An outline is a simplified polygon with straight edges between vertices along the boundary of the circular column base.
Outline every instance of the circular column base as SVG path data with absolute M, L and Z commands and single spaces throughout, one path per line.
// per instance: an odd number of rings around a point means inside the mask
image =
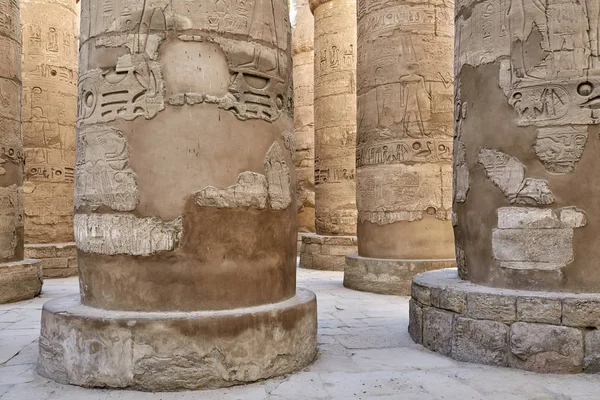
M 78 271 L 76 259 L 77 253 L 76 245 L 73 241 L 68 243 L 27 244 L 24 246 L 25 257 L 39 260 L 43 273 L 43 278 L 64 278 L 77 275 Z
M 21 261 L 5 263 L 0 264 L 0 304 L 20 301 L 30 299 L 40 294 L 43 282 L 42 271 L 39 260 L 29 259 L 25 259 Z
M 37 373 L 60 383 L 89 387 L 127 388 L 148 391 L 170 391 L 225 387 L 257 381 L 297 371 L 313 361 L 317 350 L 317 320 L 316 297 L 312 292 L 299 289 L 296 296 L 283 302 L 248 308 L 220 311 L 184 312 L 146 312 L 110 311 L 88 307 L 81 304 L 78 296 L 69 296 L 47 302 L 43 308 Z
M 457 262 L 453 259 L 429 260 L 379 259 L 362 257 L 356 254 L 351 254 L 346 257 L 345 261 L 344 286 L 351 289 L 356 290 L 381 294 L 394 295 L 409 296 L 411 292 L 411 283 L 414 276 L 425 271 L 455 267 Z
M 413 279 L 409 331 L 414 341 L 431 350 L 460 361 L 521 369 L 542 373 L 600 373 L 600 294 L 581 294 L 500 289 L 483 286 L 460 280 L 455 269 L 425 272 Z
M 345 259 L 347 255 L 357 252 L 357 236 L 333 236 L 313 234 L 304 234 L 302 238 L 302 244 L 300 254 L 300 267 L 308 269 L 334 271 L 344 271 L 345 267 Z

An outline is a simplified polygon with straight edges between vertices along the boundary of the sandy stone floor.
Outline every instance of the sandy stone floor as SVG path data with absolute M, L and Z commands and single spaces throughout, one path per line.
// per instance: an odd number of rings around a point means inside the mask
M 211 391 L 168 393 L 148 393 L 112 390 L 92 390 L 60 385 L 37 376 L 35 372 L 40 312 L 43 303 L 51 298 L 78 292 L 77 278 L 46 280 L 41 298 L 14 304 L 0 306 L 0 400 L 38 400 L 165 400 L 172 399 L 241 400 L 326 399 L 475 400 L 600 400 L 600 376 L 571 376 L 541 375 L 514 370 L 473 365 L 453 361 L 425 350 L 411 341 L 407 333 L 408 315 L 408 298 L 359 293 L 342 287 L 342 272 L 324 272 L 298 269 L 298 285 L 315 291 L 318 297 L 320 354 L 314 364 L 297 374 L 247 386 Z

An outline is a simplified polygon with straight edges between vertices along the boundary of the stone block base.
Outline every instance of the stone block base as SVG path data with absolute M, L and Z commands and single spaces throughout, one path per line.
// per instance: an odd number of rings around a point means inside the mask
M 600 369 L 600 294 L 580 294 L 501 289 L 487 287 L 460 280 L 455 269 L 422 273 L 413 279 L 409 332 L 414 341 L 429 349 L 460 361 L 522 369 L 542 373 L 577 373 L 584 372 L 597 373 Z
M 63 278 L 78 275 L 76 258 L 77 254 L 76 244 L 73 242 L 68 243 L 29 244 L 25 244 L 25 257 L 36 259 L 40 260 L 40 264 L 42 269 L 44 278 Z
M 409 296 L 411 292 L 411 283 L 414 276 L 425 271 L 435 270 L 456 267 L 455 259 L 427 260 L 378 259 L 362 257 L 355 254 L 351 254 L 346 257 L 345 261 L 344 286 L 351 289 L 356 290 L 381 294 Z
M 317 318 L 316 297 L 312 292 L 299 289 L 295 297 L 279 303 L 234 310 L 193 312 L 142 312 L 110 311 L 88 307 L 81 304 L 78 296 L 70 296 L 49 301 L 43 306 L 38 365 L 38 374 L 61 383 L 90 387 L 127 388 L 148 391 L 168 391 L 226 387 L 269 378 L 297 371 L 313 361 L 317 350 Z
M 20 261 L 0 264 L 0 304 L 20 301 L 30 299 L 40 294 L 43 282 L 42 271 L 39 261 L 32 259 L 27 259 Z
M 345 257 L 349 254 L 357 252 L 357 240 L 356 236 L 330 236 L 314 234 L 303 234 L 302 243 L 300 254 L 300 267 L 308 269 L 334 271 L 344 271 L 345 265 Z

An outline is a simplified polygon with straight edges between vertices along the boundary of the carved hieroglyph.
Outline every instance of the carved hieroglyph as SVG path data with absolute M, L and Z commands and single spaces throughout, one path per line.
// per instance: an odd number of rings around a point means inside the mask
M 73 242 L 73 190 L 75 159 L 75 129 L 77 85 L 78 23 L 75 0 L 50 1 L 46 0 L 26 0 L 21 2 L 21 28 L 23 44 L 22 64 L 23 68 L 23 95 L 22 110 L 25 165 L 24 200 L 26 242 L 31 244 Z
M 585 235 L 595 235 L 593 223 L 596 204 L 590 200 L 597 196 L 597 185 L 589 178 L 598 166 L 585 152 L 598 139 L 594 125 L 600 124 L 600 3 L 596 0 L 486 0 L 482 1 L 458 0 L 456 6 L 455 70 L 458 77 L 456 147 L 454 199 L 457 213 L 456 234 L 466 256 L 465 271 L 491 267 L 484 260 L 492 256 L 498 273 L 478 273 L 500 286 L 534 283 L 540 287 L 564 288 L 569 285 L 575 290 L 599 288 L 599 280 L 588 272 L 589 260 L 598 256 L 585 239 Z M 483 187 L 480 183 L 481 170 L 504 194 L 504 203 L 495 200 L 481 205 Z M 480 85 L 480 95 L 475 95 L 469 82 L 494 82 L 494 87 Z M 493 126 L 502 119 L 500 129 L 482 130 L 482 120 Z M 519 269 L 519 282 L 510 275 L 513 269 Z M 480 250 L 489 246 L 490 237 L 492 254 Z M 474 190 L 477 200 L 470 201 L 469 196 Z M 468 214 L 480 216 L 469 221 Z M 471 114 L 471 106 L 479 111 Z M 512 204 L 528 207 L 507 207 Z M 468 102 L 469 116 L 465 116 Z
M 452 69 L 452 4 L 448 2 L 411 2 L 368 0 L 359 0 L 358 5 L 358 133 L 356 157 L 357 173 L 357 192 L 359 220 L 383 225 L 401 221 L 420 221 L 426 214 L 435 215 L 438 219 L 449 220 L 452 181 L 450 169 L 452 157 L 453 86 Z
M 265 175 L 247 171 L 239 174 L 236 184 L 221 190 L 211 186 L 203 189 L 195 194 L 196 205 L 203 207 L 230 208 L 241 208 L 266 209 L 268 199 L 272 210 L 285 210 L 291 205 L 293 196 L 289 171 L 283 152 L 279 143 L 275 142 L 267 152 L 264 163 Z
M 355 179 L 356 123 L 356 0 L 333 0 L 322 3 L 311 1 L 311 5 L 314 16 L 315 46 L 314 80 L 315 144 L 315 180 L 316 230 L 319 235 L 356 235 L 356 183 Z
M 308 0 L 290 0 L 290 7 L 292 34 L 292 45 L 294 96 L 294 132 L 296 139 L 296 173 L 297 177 L 298 217 L 299 231 L 315 231 L 315 222 L 314 149 L 314 23 Z
M 175 221 L 164 222 L 154 218 L 138 218 L 129 214 L 77 214 L 74 219 L 75 237 L 78 248 L 82 251 L 108 255 L 125 254 L 136 256 L 148 256 L 158 252 L 174 250 L 181 237 L 182 231 L 182 219 L 178 217 Z
M 22 242 L 23 215 L 22 192 L 24 155 L 22 147 L 20 106 L 21 102 L 21 83 L 20 64 L 21 50 L 18 3 L 8 0 L 0 0 L 0 263 L 21 260 L 23 253 Z

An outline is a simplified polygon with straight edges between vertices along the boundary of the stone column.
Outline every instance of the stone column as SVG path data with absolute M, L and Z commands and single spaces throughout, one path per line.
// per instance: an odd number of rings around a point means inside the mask
M 298 227 L 300 233 L 315 232 L 314 155 L 314 115 L 313 111 L 314 89 L 314 28 L 313 17 L 309 7 L 308 0 L 293 0 L 291 4 L 292 26 L 292 45 L 294 89 L 294 130 L 296 142 L 296 163 L 298 208 Z
M 300 258 L 300 266 L 305 268 L 344 271 L 346 255 L 356 252 L 356 199 L 355 176 L 356 122 L 356 0 L 310 0 L 310 6 L 314 16 L 314 28 L 315 32 L 314 49 L 315 58 L 314 69 L 315 155 L 315 171 L 316 235 L 304 235 Z
M 451 211 L 453 98 L 452 93 L 452 2 L 443 0 L 434 2 L 422 1 L 408 3 L 398 0 L 383 2 L 368 0 L 360 0 L 358 5 L 357 128 L 357 164 L 358 254 L 348 256 L 343 284 L 349 288 L 380 293 L 406 295 L 410 293 L 410 282 L 415 273 L 454 265 L 454 251 L 452 227 L 449 220 Z
M 39 294 L 42 286 L 42 271 L 38 261 L 24 258 L 23 199 L 23 168 L 24 160 L 21 130 L 21 40 L 18 2 L 11 0 L 0 0 L 0 303 L 14 302 L 31 298 Z
M 297 233 L 293 134 L 291 38 L 287 0 L 258 0 L 251 2 L 216 0 L 158 0 L 139 2 L 132 0 L 82 0 L 77 129 L 77 159 L 75 175 L 75 226 L 81 294 L 47 302 L 43 310 L 38 373 L 60 382 L 84 386 L 123 387 L 155 391 L 231 386 L 293 372 L 310 363 L 316 354 L 316 300 L 312 291 L 296 290 L 295 267 Z
M 25 156 L 24 204 L 25 216 L 25 256 L 40 259 L 45 277 L 65 277 L 78 273 L 75 260 L 76 252 L 73 235 L 73 190 L 75 159 L 75 122 L 76 112 L 78 35 L 77 31 L 78 19 L 75 0 L 21 0 L 21 21 L 23 40 L 23 98 L 22 107 L 24 152 Z
M 600 167 L 596 151 L 599 145 L 600 50 L 598 41 L 600 6 L 596 0 L 529 2 L 487 0 L 480 2 L 461 0 L 456 3 L 456 123 L 455 127 L 454 222 L 459 275 L 455 270 L 429 272 L 415 279 L 411 309 L 411 333 L 414 339 L 429 348 L 459 360 L 555 373 L 599 372 L 600 363 L 600 272 L 595 264 L 600 257 L 596 229 L 600 229 L 600 210 L 597 206 L 600 189 L 594 174 Z

